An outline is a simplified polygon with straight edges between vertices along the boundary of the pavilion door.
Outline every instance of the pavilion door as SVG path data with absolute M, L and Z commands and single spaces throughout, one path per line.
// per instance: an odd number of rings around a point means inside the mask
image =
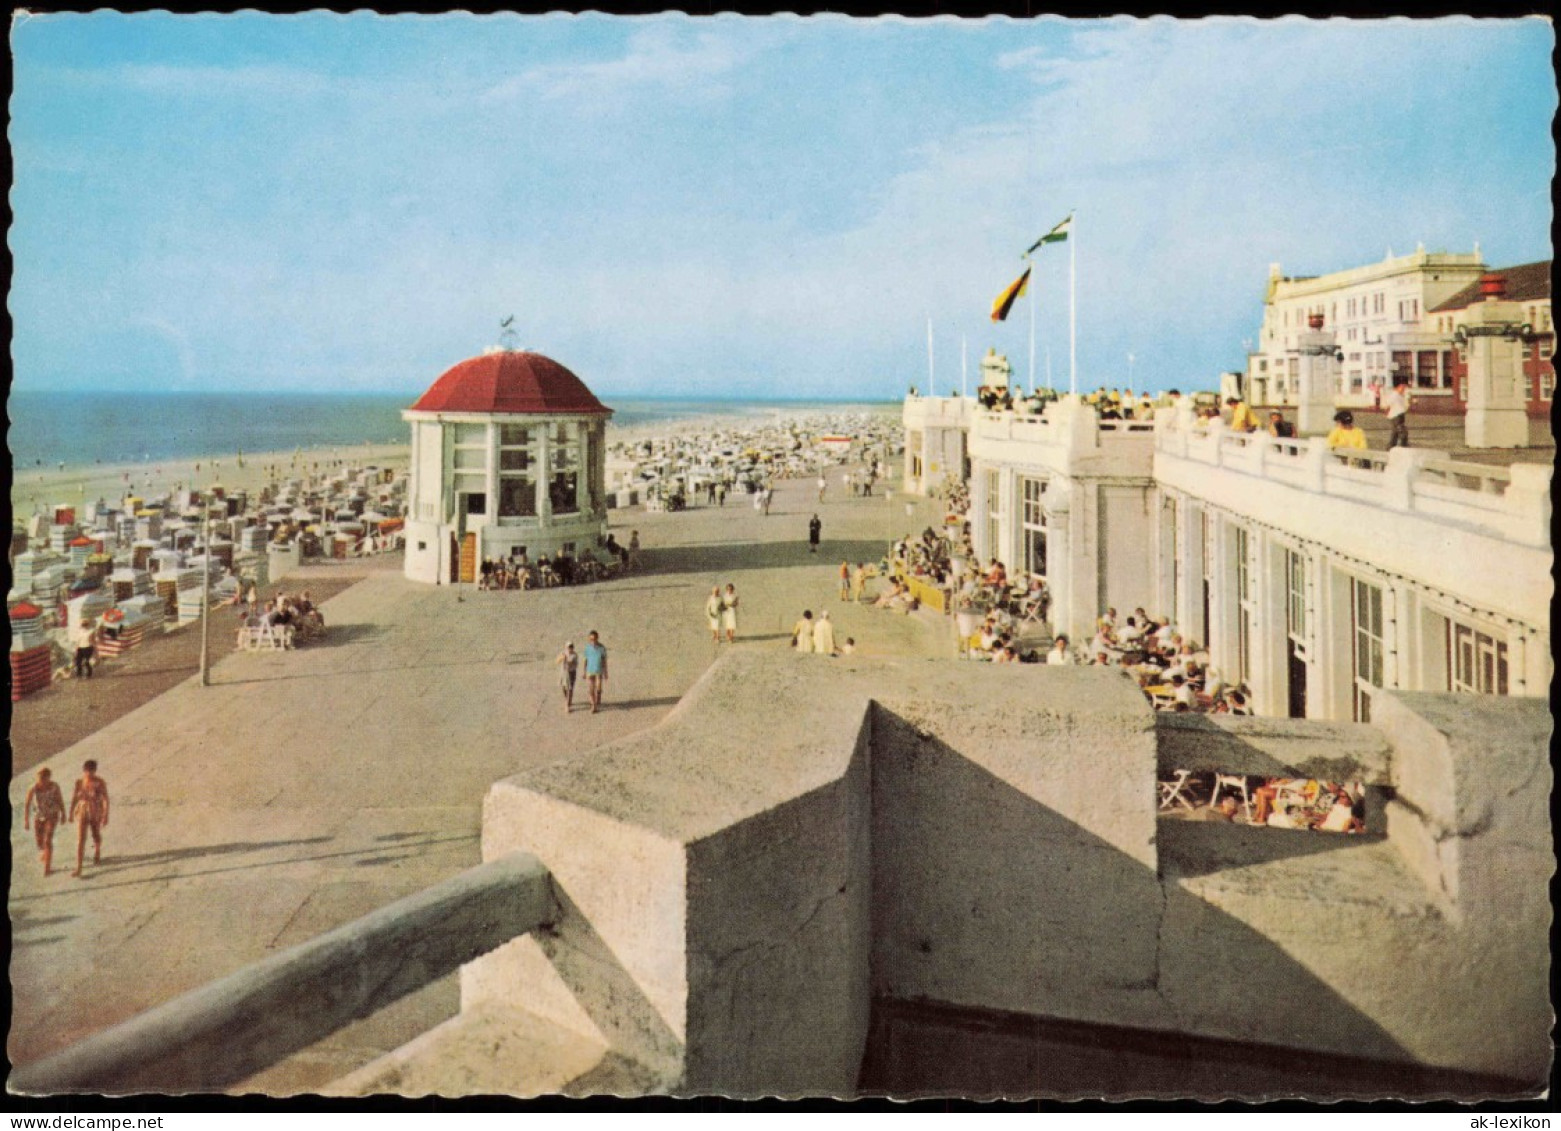
M 477 576 L 477 534 L 474 532 L 465 534 L 461 541 L 459 557 L 459 580 L 464 583 L 475 583 Z

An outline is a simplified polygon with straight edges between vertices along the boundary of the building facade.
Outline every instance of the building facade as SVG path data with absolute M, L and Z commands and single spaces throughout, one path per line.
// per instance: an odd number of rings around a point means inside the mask
M 1527 415 L 1541 417 L 1549 415 L 1556 387 L 1553 357 L 1555 337 L 1551 307 L 1551 260 L 1494 269 L 1500 286 L 1472 283 L 1429 311 L 1427 335 L 1435 341 L 1425 348 L 1445 349 L 1452 344 L 1451 357 L 1445 360 L 1446 381 L 1442 386 L 1459 412 L 1468 402 L 1468 358 L 1456 339 L 1469 328 L 1472 313 L 1495 296 L 1519 307 L 1513 316 L 1529 329 L 1522 341 L 1522 378 Z M 1407 343 L 1404 348 L 1395 347 L 1392 357 L 1394 374 L 1409 377 L 1417 395 L 1426 390 L 1424 353 L 1412 353 Z
M 970 414 L 970 520 L 974 550 L 979 560 L 1000 559 L 1011 575 L 1044 578 L 1051 596 L 1052 629 L 1079 642 L 1091 636 L 1095 619 L 1108 607 L 1131 609 L 1148 603 L 1154 594 L 1150 573 L 1130 547 L 1150 545 L 1154 515 L 1153 426 L 1149 422 L 1100 421 L 1093 407 L 1069 397 L 1052 404 L 1042 416 L 978 409 Z
M 1298 342 L 1312 315 L 1322 314 L 1325 326 L 1336 333 L 1341 358 L 1335 374 L 1335 393 L 1339 403 L 1358 406 L 1373 403 L 1373 384 L 1381 388 L 1392 384 L 1395 351 L 1413 353 L 1417 383 L 1423 371 L 1427 393 L 1451 396 L 1450 347 L 1433 343 L 1422 345 L 1421 338 L 1434 332 L 1427 318 L 1433 310 L 1475 282 L 1485 270 L 1477 247 L 1469 254 L 1424 251 L 1423 246 L 1410 255 L 1384 258 L 1381 262 L 1318 276 L 1283 276 L 1279 264 L 1271 264 L 1263 317 L 1255 348 L 1247 355 L 1247 393 L 1254 404 L 1296 404 L 1299 377 Z
M 1186 638 L 1202 642 L 1227 683 L 1247 685 L 1259 715 L 1369 722 L 1382 692 L 1403 691 L 1544 697 L 1551 677 L 1549 465 L 1490 466 L 1426 449 L 1333 453 L 1321 435 L 1289 439 L 1228 432 L 1218 420 L 1195 426 L 1190 405 L 1159 412 L 1152 424 L 1101 421 L 1076 398 L 1063 398 L 1040 416 L 969 410 L 970 521 L 975 552 L 982 562 L 995 557 L 1014 575 L 1041 576 L 1052 592 L 1051 629 L 1081 643 L 1107 607 L 1170 616 Z M 1515 385 L 1520 351 L 1471 348 L 1472 384 L 1480 389 Z M 1495 401 L 1466 415 L 1471 435 L 1487 430 L 1515 410 Z
M 606 534 L 605 427 L 611 415 L 577 376 L 551 359 L 526 351 L 494 350 L 462 362 L 445 372 L 402 417 L 411 427 L 411 468 L 406 533 L 405 573 L 410 579 L 436 584 L 474 581 L 481 561 L 524 552 L 533 559 L 562 551 L 571 555 L 600 544 Z

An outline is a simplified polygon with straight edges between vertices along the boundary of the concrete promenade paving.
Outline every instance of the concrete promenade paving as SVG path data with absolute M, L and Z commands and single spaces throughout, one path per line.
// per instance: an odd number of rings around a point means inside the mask
M 327 603 L 328 639 L 292 653 L 236 653 L 213 667 L 213 687 L 186 682 L 49 760 L 67 796 L 84 760 L 96 757 L 114 800 L 102 864 L 73 879 L 75 827 L 62 827 L 55 841 L 56 873 L 46 880 L 20 813 L 31 772 L 11 781 L 12 1062 L 21 1064 L 477 864 L 481 801 L 491 782 L 525 768 L 571 758 L 658 722 L 716 657 L 702 611 L 712 584 L 734 582 L 741 598 L 738 649 L 784 649 L 802 608 L 829 608 L 839 641 L 854 635 L 863 655 L 953 656 L 953 630 L 937 614 L 902 615 L 840 603 L 835 579 L 842 559 L 877 561 L 888 539 L 939 520 L 937 507 L 899 494 L 861 499 L 846 496 L 837 470 L 820 505 L 815 480 L 782 481 L 768 518 L 742 498 L 675 514 L 614 511 L 611 524 L 622 542 L 637 528 L 645 548 L 643 570 L 613 582 L 550 591 L 489 593 L 409 583 L 394 569 L 375 573 Z M 459 1008 L 453 975 L 270 1069 L 241 1089 L 280 1094 L 311 1091 L 423 1032 Z M 580 647 L 594 627 L 610 650 L 610 678 L 603 712 L 589 715 L 582 676 L 572 717 L 564 717 L 554 658 L 567 638 Z M 825 526 L 819 554 L 808 553 L 806 521 L 816 509 Z

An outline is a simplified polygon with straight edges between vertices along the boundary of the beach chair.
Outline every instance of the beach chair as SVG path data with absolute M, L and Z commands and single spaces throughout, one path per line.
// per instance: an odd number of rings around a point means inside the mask
M 1234 791 L 1239 790 L 1242 797 L 1243 806 L 1249 822 L 1252 817 L 1253 808 L 1245 776 L 1239 775 L 1224 774 L 1216 772 L 1214 776 L 1214 784 L 1209 803 L 1211 808 L 1217 803 L 1221 788 L 1228 788 Z
M 1157 782 L 1160 797 L 1159 808 L 1163 810 L 1171 809 L 1174 804 L 1179 803 L 1191 812 L 1196 806 L 1185 796 L 1184 791 L 1191 775 L 1189 771 L 1177 769 L 1174 773 L 1174 780 Z

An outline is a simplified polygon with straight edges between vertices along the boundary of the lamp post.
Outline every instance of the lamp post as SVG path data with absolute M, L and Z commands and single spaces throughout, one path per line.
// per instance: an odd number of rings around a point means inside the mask
M 200 686 L 205 687 L 210 686 L 209 633 L 211 530 L 210 501 L 206 500 L 203 504 L 204 556 L 203 569 L 200 661 Z

